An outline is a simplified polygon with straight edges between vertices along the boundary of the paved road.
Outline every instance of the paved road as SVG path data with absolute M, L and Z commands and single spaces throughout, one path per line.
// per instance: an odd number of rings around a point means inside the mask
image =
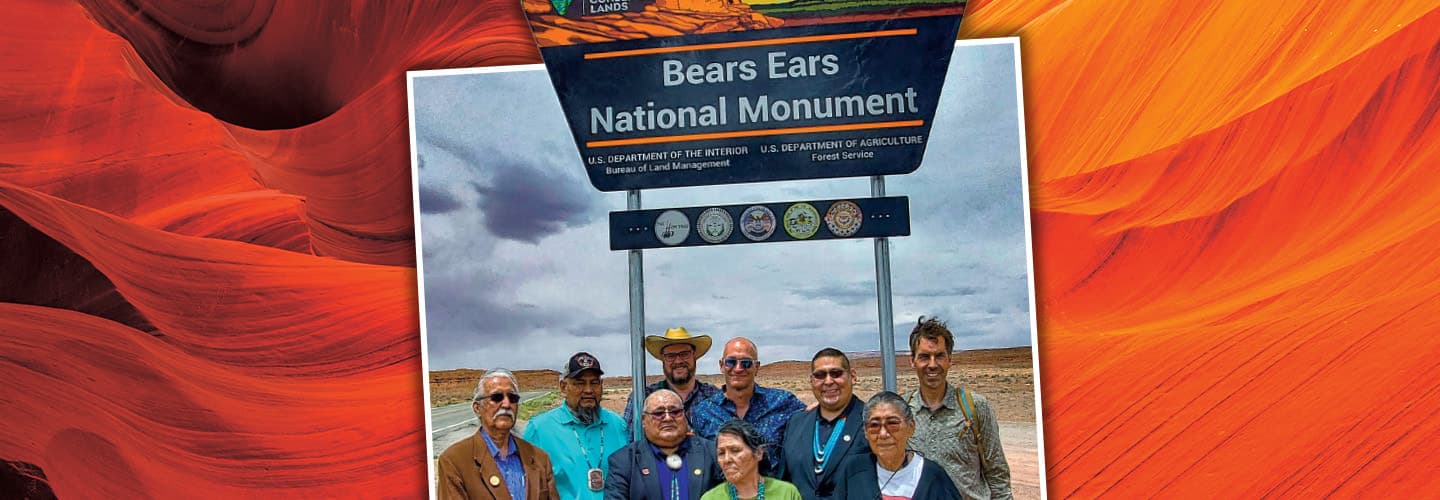
M 451 444 L 474 434 L 479 425 L 469 403 L 460 403 L 431 409 L 432 439 L 436 456 Z M 545 396 L 554 391 L 532 391 L 520 393 L 522 402 Z M 524 432 L 524 421 L 518 422 L 513 432 L 519 434 Z

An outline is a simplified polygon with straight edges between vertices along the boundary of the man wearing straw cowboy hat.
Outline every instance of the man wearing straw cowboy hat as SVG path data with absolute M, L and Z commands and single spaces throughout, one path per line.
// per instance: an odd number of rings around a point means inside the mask
M 695 402 L 700 401 L 720 392 L 719 387 L 698 381 L 696 371 L 697 361 L 708 351 L 712 343 L 711 338 L 707 335 L 692 336 L 684 327 L 675 327 L 667 330 L 663 336 L 650 335 L 645 338 L 644 345 L 649 354 L 661 362 L 664 380 L 645 386 L 644 397 L 659 389 L 670 389 L 681 397 L 688 421 L 690 414 L 689 410 Z M 633 418 L 632 399 L 627 398 L 624 413 L 624 419 L 632 432 L 636 424 Z

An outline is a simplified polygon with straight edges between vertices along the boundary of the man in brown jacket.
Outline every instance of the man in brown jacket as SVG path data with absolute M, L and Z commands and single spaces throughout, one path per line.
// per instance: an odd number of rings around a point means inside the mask
M 482 425 L 474 436 L 451 445 L 437 459 L 437 494 L 439 499 L 536 500 L 559 500 L 549 458 L 546 453 L 520 438 L 511 434 L 519 404 L 518 384 L 510 372 L 502 368 L 486 372 L 477 384 L 472 401 L 472 409 Z

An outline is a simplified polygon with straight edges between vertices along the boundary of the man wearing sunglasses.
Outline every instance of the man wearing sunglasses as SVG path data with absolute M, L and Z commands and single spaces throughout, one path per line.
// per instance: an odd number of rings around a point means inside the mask
M 689 411 L 695 403 L 719 393 L 721 388 L 698 380 L 696 371 L 698 359 L 704 356 L 712 345 L 711 338 L 706 335 L 691 336 L 684 327 L 667 329 L 664 336 L 646 336 L 644 346 L 651 356 L 661 361 L 665 379 L 646 386 L 644 395 L 648 396 L 659 389 L 668 389 L 674 391 L 683 401 L 683 408 Z M 631 428 L 633 435 L 633 400 L 627 398 L 624 413 L 624 419 Z
M 560 389 L 565 398 L 565 403 L 530 420 L 525 431 L 525 437 L 548 454 L 551 460 L 558 491 L 565 500 L 599 500 L 603 497 L 609 455 L 629 442 L 630 436 L 621 417 L 599 405 L 603 394 L 603 372 L 597 359 L 588 353 L 580 352 L 572 356 L 560 381 Z
M 714 442 L 697 436 L 690 436 L 685 410 L 680 396 L 669 389 L 658 389 L 645 399 L 641 419 L 645 440 L 634 442 L 609 457 L 610 474 L 606 481 L 605 500 L 697 500 L 707 491 L 725 480 L 716 458 L 716 446 Z
M 457 442 L 445 450 L 437 460 L 437 496 L 442 499 L 492 498 L 499 500 L 520 499 L 535 500 L 559 498 L 548 455 L 528 442 L 511 435 L 520 400 L 516 378 L 504 368 L 487 371 L 478 382 L 472 397 L 472 409 L 480 422 L 480 428 L 472 438 Z
M 958 491 L 966 499 L 1008 499 L 1013 497 L 1008 466 L 1000 440 L 998 424 L 993 409 L 986 398 L 962 386 L 953 386 L 946 381 L 954 346 L 954 336 L 942 320 L 922 316 L 910 334 L 911 362 L 919 382 L 919 388 L 907 394 L 906 401 L 915 421 L 915 432 L 909 441 L 911 446 L 927 459 L 943 466 Z
M 862 455 L 871 452 L 864 433 L 863 406 L 853 395 L 855 375 L 847 355 L 835 348 L 825 348 L 816 353 L 812 359 L 811 387 L 817 402 L 816 408 L 792 415 L 783 431 L 780 478 L 794 484 L 805 499 L 828 499 L 836 496 L 837 471 L 846 458 L 852 455 Z
M 790 392 L 780 389 L 762 387 L 755 383 L 760 367 L 756 345 L 748 339 L 739 337 L 726 342 L 720 367 L 725 377 L 725 385 L 722 392 L 694 404 L 690 421 L 696 434 L 714 440 L 721 425 L 732 419 L 738 418 L 747 421 L 759 431 L 767 447 L 774 448 L 780 444 L 784 425 L 791 415 L 805 410 L 805 405 Z M 764 462 L 760 464 L 760 473 L 773 476 L 778 472 L 779 457 L 775 450 L 766 450 Z

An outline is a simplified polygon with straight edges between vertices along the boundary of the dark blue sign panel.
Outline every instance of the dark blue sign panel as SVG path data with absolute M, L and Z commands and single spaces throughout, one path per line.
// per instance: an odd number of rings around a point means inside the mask
M 961 16 L 947 15 L 585 44 L 542 47 L 542 54 L 593 186 L 603 191 L 837 177 L 903 174 L 914 171 L 920 164 Z
M 758 203 L 751 204 L 624 211 L 610 212 L 611 250 L 617 250 L 814 240 L 906 236 L 910 234 L 908 197 L 891 197 Z

